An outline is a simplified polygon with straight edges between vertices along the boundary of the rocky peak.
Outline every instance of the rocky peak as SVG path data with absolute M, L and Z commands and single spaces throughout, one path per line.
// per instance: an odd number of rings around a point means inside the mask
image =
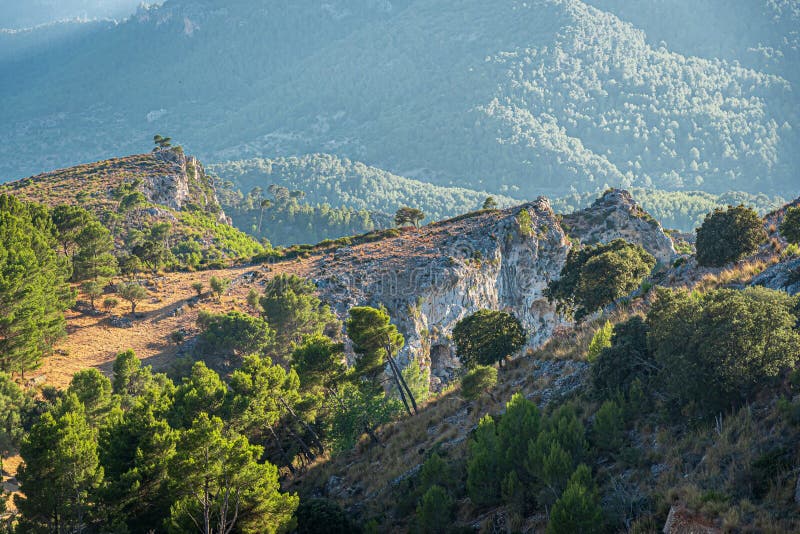
M 661 263 L 669 263 L 675 256 L 676 252 L 672 241 L 657 221 L 638 205 L 627 190 L 609 189 L 588 208 L 563 216 L 562 224 L 567 234 L 585 244 L 605 243 L 617 238 L 621 238 L 633 243 L 639 244 L 655 257 Z
M 142 191 L 148 201 L 178 210 L 190 205 L 202 209 L 207 212 L 216 214 L 219 222 L 230 225 L 231 221 L 224 213 L 219 203 L 211 179 L 207 176 L 201 163 L 194 156 L 187 156 L 179 146 L 168 149 L 157 150 L 152 157 L 162 164 L 158 168 L 158 172 L 148 173 L 143 177 Z

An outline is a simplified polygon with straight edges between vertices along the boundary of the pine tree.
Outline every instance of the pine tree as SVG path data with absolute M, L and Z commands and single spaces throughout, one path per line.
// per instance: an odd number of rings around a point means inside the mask
M 487 506 L 499 503 L 501 498 L 501 489 L 500 484 L 503 477 L 503 456 L 497 432 L 497 427 L 492 417 L 487 415 L 481 419 L 468 446 L 467 473 L 467 494 L 476 505 Z
M 51 410 L 43 414 L 31 430 L 20 451 L 24 464 L 18 472 L 21 493 L 15 496 L 15 503 L 22 515 L 20 526 L 24 532 L 49 532 L 66 533 L 81 531 L 89 521 L 96 490 L 103 480 L 103 471 L 99 464 L 96 435 L 88 423 L 83 406 L 74 394 L 70 394 Z
M 117 273 L 117 261 L 113 254 L 114 244 L 110 233 L 99 221 L 91 221 L 83 227 L 75 239 L 79 249 L 74 258 L 74 266 L 73 279 L 77 281 L 90 280 L 97 282 L 108 279 Z
M 599 498 L 589 468 L 581 463 L 572 475 L 563 493 L 553 507 L 547 529 L 547 534 L 588 534 L 604 532 L 605 528 L 602 509 L 599 504 Z
M 0 369 L 7 371 L 23 371 L 37 367 L 41 357 L 49 351 L 54 341 L 66 333 L 63 312 L 73 302 L 73 295 L 66 281 L 70 271 L 67 260 L 58 256 L 54 250 L 55 244 L 52 226 L 47 211 L 33 205 L 22 203 L 7 195 L 0 195 Z
M 177 498 L 171 509 L 170 528 L 180 532 L 187 528 L 196 529 L 205 534 L 217 533 L 228 534 L 235 528 L 245 532 L 258 532 L 268 534 L 286 530 L 292 525 L 294 512 L 298 503 L 298 496 L 280 492 L 277 467 L 268 463 L 257 463 L 263 451 L 261 447 L 250 445 L 244 436 L 224 432 L 222 419 L 202 413 L 193 421 L 190 428 L 181 433 L 174 456 L 169 465 L 169 472 L 174 485 L 174 494 Z

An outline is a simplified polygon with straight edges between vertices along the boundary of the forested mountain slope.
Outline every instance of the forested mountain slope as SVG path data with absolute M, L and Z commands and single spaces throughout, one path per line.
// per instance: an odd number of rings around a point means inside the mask
M 399 175 L 523 198 L 623 185 L 722 192 L 733 190 L 796 194 L 798 105 L 791 81 L 793 16 L 790 4 L 775 11 L 781 23 L 756 25 L 750 32 L 739 31 L 747 10 L 717 20 L 734 44 L 726 47 L 721 59 L 705 55 L 710 49 L 693 49 L 692 40 L 662 47 L 635 26 L 579 1 L 435 2 L 431 0 L 368 2 L 303 2 L 268 6 L 244 0 L 234 2 L 169 0 L 161 7 L 143 10 L 128 23 L 92 34 L 92 40 L 41 55 L 34 61 L 3 63 L 2 120 L 11 126 L 0 140 L 0 173 L 13 178 L 37 168 L 96 158 L 101 153 L 128 151 L 158 130 L 177 137 L 207 161 L 327 152 L 378 166 Z M 736 59 L 741 50 L 784 41 L 780 66 Z M 623 15 L 649 29 L 658 12 L 648 13 L 619 9 Z M 687 9 L 674 10 L 675 25 L 693 15 Z M 46 145 L 52 158 L 41 156 Z

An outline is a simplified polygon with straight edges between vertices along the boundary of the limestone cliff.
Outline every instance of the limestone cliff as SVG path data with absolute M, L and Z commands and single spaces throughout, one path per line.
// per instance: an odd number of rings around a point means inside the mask
M 638 205 L 628 191 L 616 189 L 609 189 L 588 208 L 563 216 L 562 224 L 566 232 L 572 237 L 578 238 L 582 243 L 590 245 L 607 242 L 620 237 L 627 241 L 640 244 L 655 257 L 659 263 L 668 263 L 676 254 L 673 242 L 658 222 Z
M 548 200 L 541 197 L 532 202 L 510 209 L 478 212 L 427 226 L 418 230 L 405 229 L 399 236 L 378 242 L 340 248 L 313 261 L 307 273 L 318 286 L 322 296 L 343 319 L 350 307 L 358 305 L 385 306 L 407 340 L 399 360 L 407 364 L 413 357 L 430 368 L 434 388 L 451 379 L 459 366 L 451 339 L 452 329 L 459 320 L 481 308 L 507 310 L 517 316 L 529 333 L 529 347 L 536 347 L 548 340 L 562 320 L 543 294 L 548 282 L 559 276 L 571 244 Z M 621 237 L 644 246 L 665 260 L 670 257 L 671 243 L 658 225 L 640 224 L 643 214 L 625 191 L 603 196 L 602 209 L 596 210 L 598 220 L 592 226 L 584 216 L 581 228 L 584 234 L 601 241 Z M 608 213 L 608 219 L 599 219 L 602 213 Z
M 156 151 L 154 155 L 155 159 L 167 165 L 168 169 L 163 167 L 154 173 L 149 173 L 143 176 L 143 192 L 150 202 L 167 206 L 176 210 L 192 205 L 216 216 L 219 223 L 231 225 L 230 219 L 224 214 L 216 195 L 211 179 L 207 176 L 201 163 L 193 156 L 186 156 L 182 149 L 175 148 Z

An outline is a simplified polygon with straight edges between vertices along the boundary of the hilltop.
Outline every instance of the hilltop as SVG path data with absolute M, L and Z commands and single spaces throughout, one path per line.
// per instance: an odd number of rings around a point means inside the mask
M 42 174 L 0 186 L 0 192 L 12 194 L 22 200 L 45 204 L 49 206 L 74 205 L 88 209 L 113 232 L 119 247 L 130 241 L 132 232 L 142 232 L 160 223 L 169 223 L 171 230 L 172 245 L 189 241 L 194 244 L 187 250 L 174 250 L 176 254 L 196 254 L 188 263 L 198 266 L 251 257 L 264 251 L 262 245 L 233 227 L 219 203 L 213 184 L 196 158 L 184 155 L 183 149 L 177 148 L 107 160 Z
M 797 91 L 792 90 L 797 64 L 794 12 L 763 0 L 743 10 L 728 10 L 723 2 L 703 2 L 702 14 L 725 12 L 725 16 L 699 27 L 692 19 L 696 3 L 680 0 L 669 2 L 670 25 L 691 30 L 662 35 L 650 30 L 666 17 L 615 2 L 554 1 L 444 2 L 428 0 L 280 3 L 264 7 L 255 2 L 172 1 L 140 11 L 128 21 L 110 28 L 98 28 L 68 45 L 2 64 L 3 75 L 29 82 L 0 84 L 4 105 L 0 115 L 9 133 L 0 138 L 0 174 L 12 178 L 38 169 L 94 159 L 104 154 L 131 152 L 158 130 L 180 139 L 207 162 L 327 152 L 441 186 L 455 186 L 521 198 L 601 190 L 607 186 L 794 195 L 797 170 Z M 718 51 L 702 46 L 701 34 L 709 26 L 728 43 Z M 138 48 L 140 42 L 152 42 L 155 53 Z M 79 89 L 89 83 L 97 90 L 90 94 Z

